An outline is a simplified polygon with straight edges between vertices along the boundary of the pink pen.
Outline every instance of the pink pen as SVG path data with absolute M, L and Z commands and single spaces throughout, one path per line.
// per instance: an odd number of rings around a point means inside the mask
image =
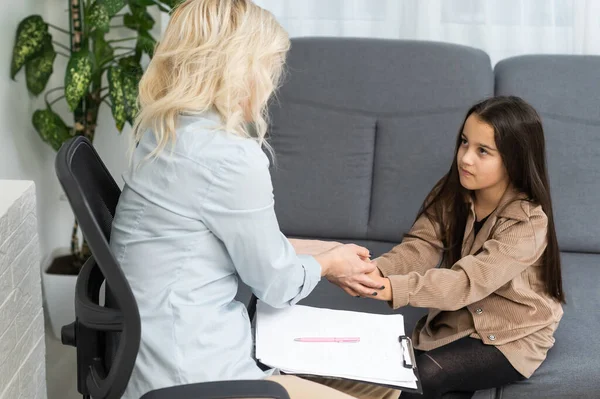
M 327 343 L 331 342 L 342 343 L 356 343 L 360 342 L 360 337 L 302 337 L 300 338 L 296 338 L 293 340 L 297 342 L 314 343 Z

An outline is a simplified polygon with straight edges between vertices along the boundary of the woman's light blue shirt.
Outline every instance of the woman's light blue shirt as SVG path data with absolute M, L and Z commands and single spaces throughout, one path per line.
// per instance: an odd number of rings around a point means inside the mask
M 180 384 L 231 379 L 257 379 L 266 376 L 254 361 L 250 321 L 244 305 L 234 299 L 240 277 L 261 300 L 274 307 L 290 306 L 307 296 L 320 280 L 321 266 L 312 256 L 297 256 L 292 246 L 280 230 L 274 210 L 274 199 L 268 159 L 255 140 L 240 137 L 214 128 L 219 122 L 218 114 L 208 113 L 202 116 L 180 116 L 175 146 L 168 145 L 156 159 L 142 160 L 157 147 L 153 132 L 147 132 L 135 150 L 131 169 L 123 175 L 125 185 L 119 201 L 112 229 L 111 247 L 130 284 L 138 304 L 142 326 L 141 344 L 133 373 L 124 397 L 137 399 L 147 391 Z

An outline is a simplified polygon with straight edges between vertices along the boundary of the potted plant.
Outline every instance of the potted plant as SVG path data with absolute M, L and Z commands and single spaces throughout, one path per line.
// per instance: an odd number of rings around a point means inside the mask
M 39 15 L 29 15 L 18 24 L 11 62 L 11 76 L 13 80 L 23 68 L 27 89 L 32 95 L 38 96 L 44 92 L 45 108 L 36 110 L 32 116 L 32 123 L 41 138 L 55 150 L 59 149 L 63 142 L 76 135 L 83 135 L 93 142 L 100 107 L 105 104 L 110 107 L 117 130 L 121 132 L 126 123 L 133 124 L 137 111 L 136 103 L 138 84 L 143 72 L 141 62 L 144 55 L 151 57 L 156 42 L 150 33 L 155 21 L 148 12 L 148 7 L 158 7 L 161 12 L 168 12 L 181 0 L 66 0 L 69 16 L 69 28 L 62 28 L 47 22 Z M 54 334 L 59 339 L 61 326 L 71 322 L 74 317 L 74 287 L 77 274 L 90 253 L 84 238 L 79 244 L 77 220 L 71 234 L 70 253 L 55 251 L 43 266 L 42 283 L 47 311 Z M 63 85 L 46 91 L 57 55 L 68 58 Z M 72 115 L 72 125 L 66 123 L 52 107 L 56 102 L 65 100 Z

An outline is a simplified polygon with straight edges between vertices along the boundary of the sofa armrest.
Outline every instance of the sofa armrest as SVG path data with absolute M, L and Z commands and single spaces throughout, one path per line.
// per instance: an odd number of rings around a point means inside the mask
M 284 387 L 277 383 L 272 381 L 262 380 L 232 380 L 230 381 L 222 381 L 191 384 L 159 389 L 147 393 L 140 399 L 215 399 L 238 398 L 257 398 L 280 399 L 291 399 Z

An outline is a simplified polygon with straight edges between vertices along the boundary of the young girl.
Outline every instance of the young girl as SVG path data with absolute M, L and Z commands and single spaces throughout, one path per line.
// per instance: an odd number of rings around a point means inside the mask
M 124 175 L 125 185 L 117 207 L 111 235 L 111 246 L 133 290 L 141 316 L 142 332 L 139 352 L 124 398 L 138 398 L 148 391 L 168 386 L 207 381 L 269 378 L 283 385 L 292 398 L 349 398 L 338 391 L 320 384 L 291 376 L 272 375 L 274 370 L 263 372 L 254 360 L 250 320 L 243 304 L 235 300 L 239 279 L 243 280 L 261 300 L 274 307 L 290 306 L 310 294 L 322 276 L 335 281 L 359 281 L 368 286 L 370 280 L 365 273 L 375 270 L 366 249 L 355 245 L 341 245 L 314 256 L 297 256 L 291 244 L 280 231 L 275 214 L 268 160 L 262 149 L 266 127 L 266 103 L 277 85 L 289 45 L 288 36 L 271 15 L 248 0 L 186 0 L 173 13 L 165 33 L 140 83 L 140 111 L 135 128 L 136 142 L 130 172 Z M 345 386 L 354 397 L 387 398 L 398 393 L 391 389 L 349 382 Z
M 386 287 L 371 298 L 390 301 L 394 309 L 406 306 L 429 308 L 429 314 L 418 322 L 413 333 L 413 341 L 419 352 L 417 359 L 425 395 L 402 394 L 401 398 L 441 398 L 444 393 L 453 393 L 453 398 L 471 398 L 474 391 L 501 386 L 530 377 L 543 361 L 554 342 L 553 334 L 563 314 L 564 293 L 562 289 L 561 269 L 546 167 L 544 135 L 540 118 L 532 107 L 518 97 L 494 97 L 476 104 L 469 111 L 457 137 L 455 155 L 451 168 L 427 196 L 412 228 L 401 244 L 375 260 L 378 268 L 371 277 Z M 342 286 L 349 294 L 356 295 L 350 286 Z

